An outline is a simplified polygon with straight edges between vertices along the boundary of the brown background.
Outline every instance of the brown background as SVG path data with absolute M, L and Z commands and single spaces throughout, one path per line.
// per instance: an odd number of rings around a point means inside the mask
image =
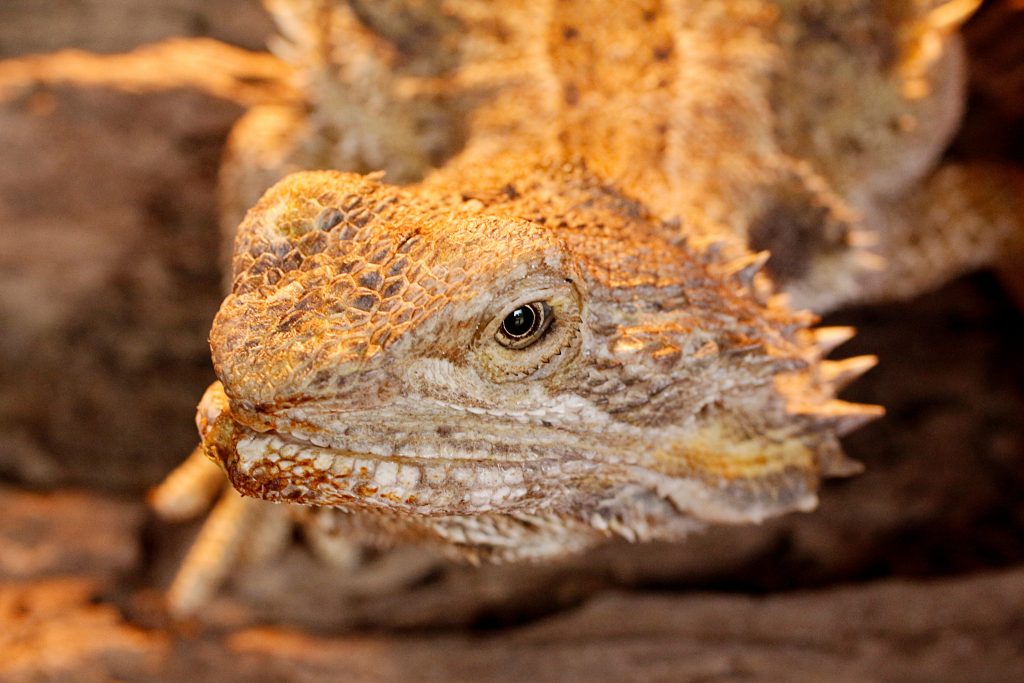
M 1011 299 L 1014 275 L 977 274 L 909 303 L 844 312 L 825 322 L 857 325 L 862 332 L 838 354 L 877 353 L 883 364 L 851 388 L 849 399 L 886 404 L 889 416 L 848 438 L 849 452 L 869 467 L 862 477 L 827 484 L 818 513 L 776 520 L 760 528 L 718 529 L 681 546 L 613 546 L 554 565 L 471 568 L 450 566 L 411 548 L 376 556 L 349 577 L 317 565 L 299 545 L 273 566 L 243 570 L 197 624 L 171 625 L 161 613 L 160 594 L 193 530 L 157 523 L 141 504 L 141 495 L 194 446 L 193 405 L 212 375 L 204 336 L 219 300 L 215 184 L 221 148 L 232 123 L 252 103 L 292 98 L 282 66 L 257 53 L 273 28 L 255 0 L 84 0 L 2 0 L 0 15 L 0 680 L 319 680 L 332 676 L 361 680 L 960 680 L 1024 680 L 1024 318 Z M 966 32 L 973 59 L 969 117 L 950 155 L 1024 163 L 1024 7 L 1008 0 L 988 3 Z M 205 41 L 149 43 L 183 37 L 211 37 L 238 47 Z

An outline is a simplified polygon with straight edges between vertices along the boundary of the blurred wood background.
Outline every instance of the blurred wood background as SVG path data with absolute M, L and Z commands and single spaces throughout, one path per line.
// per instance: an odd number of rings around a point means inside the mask
M 876 353 L 883 363 L 847 393 L 852 400 L 885 404 L 890 415 L 848 439 L 850 454 L 868 465 L 863 476 L 826 484 L 818 512 L 773 521 L 760 528 L 716 529 L 683 545 L 611 546 L 551 566 L 455 567 L 408 547 L 375 556 L 348 578 L 316 564 L 298 544 L 276 565 L 243 570 L 197 625 L 170 625 L 160 610 L 159 596 L 194 529 L 159 524 L 145 510 L 141 496 L 194 446 L 193 405 L 212 376 L 205 336 L 219 301 L 216 177 L 221 150 L 232 123 L 253 103 L 293 99 L 285 67 L 260 51 L 273 28 L 256 0 L 4 0 L 0 5 L 0 518 L 0 681 L 12 680 L 440 680 L 1024 680 L 1024 317 L 1006 286 L 993 273 L 973 275 L 914 302 L 842 312 L 825 322 L 861 328 L 841 354 Z M 1024 164 L 1024 3 L 993 0 L 966 27 L 972 73 L 968 118 L 949 154 Z

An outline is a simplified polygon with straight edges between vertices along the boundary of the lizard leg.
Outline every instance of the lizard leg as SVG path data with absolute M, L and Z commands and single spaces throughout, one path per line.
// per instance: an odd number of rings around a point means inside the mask
M 878 201 L 865 210 L 865 223 L 876 231 L 878 243 L 874 249 L 884 260 L 884 267 L 876 269 L 865 268 L 855 275 L 857 287 L 842 303 L 890 300 L 908 298 L 935 288 L 957 275 L 978 268 L 1012 263 L 1024 254 L 1024 173 L 1012 168 L 980 164 L 949 164 L 941 167 L 917 188 L 896 199 Z
M 287 537 L 290 524 L 285 511 L 263 501 L 244 498 L 228 486 L 224 491 L 189 551 L 169 589 L 167 599 L 169 612 L 177 618 L 192 615 L 208 602 L 242 557 L 253 552 L 257 555 L 281 546 L 281 536 Z
M 161 518 L 170 521 L 183 521 L 197 517 L 210 507 L 224 486 L 224 475 L 221 469 L 205 455 L 201 445 L 196 447 L 186 460 L 174 470 L 158 485 L 149 493 L 149 504 Z
M 358 543 L 354 542 L 336 522 L 338 516 L 331 514 L 321 514 L 325 511 L 313 509 L 312 513 L 303 518 L 302 531 L 304 539 L 315 556 L 322 561 L 336 568 L 348 571 L 354 570 L 361 564 L 363 557 L 363 547 Z
M 259 565 L 282 555 L 292 539 L 292 534 L 296 521 L 289 507 L 256 499 L 244 498 L 244 501 L 253 503 L 260 508 L 255 522 L 246 530 L 239 553 L 238 564 Z M 232 488 L 231 493 L 237 495 Z
M 207 458 L 201 445 L 150 494 L 150 503 L 162 518 L 175 522 L 197 517 L 218 500 L 181 565 L 168 593 L 168 609 L 174 616 L 181 617 L 193 614 L 209 601 L 232 571 L 242 563 L 260 563 L 281 553 L 289 541 L 296 523 L 311 526 L 331 519 L 313 514 L 300 514 L 288 507 L 240 496 L 226 481 L 222 470 Z M 306 534 L 316 554 L 334 564 L 352 568 L 360 559 L 358 547 L 336 533 L 332 524 L 330 528 L 314 529 Z M 210 423 L 226 406 L 227 400 L 218 382 L 206 391 L 197 409 L 197 426 L 201 434 L 205 433 Z
M 206 456 L 201 445 L 160 484 L 150 493 L 149 502 L 159 516 L 170 521 L 182 521 L 200 516 L 217 501 L 177 573 L 168 594 L 168 608 L 173 615 L 181 617 L 194 613 L 210 599 L 235 566 L 245 561 L 257 562 L 279 553 L 290 538 L 292 522 L 286 509 L 260 500 L 243 498 L 227 484 L 223 471 Z M 208 389 L 198 407 L 196 421 L 201 434 L 205 433 L 211 420 L 225 408 L 227 399 L 216 382 Z

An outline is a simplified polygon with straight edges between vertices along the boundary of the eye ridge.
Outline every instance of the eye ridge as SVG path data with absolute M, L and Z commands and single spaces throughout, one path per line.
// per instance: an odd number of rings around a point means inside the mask
M 553 319 L 551 308 L 545 301 L 538 301 L 522 305 L 515 308 L 505 316 L 495 336 L 496 340 L 502 345 L 512 349 L 522 349 L 534 343 L 543 335 L 550 325 Z

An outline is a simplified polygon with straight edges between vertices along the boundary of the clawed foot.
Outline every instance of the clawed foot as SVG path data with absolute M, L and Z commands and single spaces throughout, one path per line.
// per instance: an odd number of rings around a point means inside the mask
M 241 563 L 264 560 L 281 551 L 287 542 L 292 525 L 286 510 L 260 500 L 243 498 L 228 485 L 221 470 L 206 458 L 201 449 L 197 449 L 151 493 L 150 503 L 160 517 L 170 521 L 182 521 L 198 517 L 212 505 L 214 506 L 178 571 L 167 595 L 168 611 L 176 617 L 191 616 L 208 603 L 235 567 Z
M 359 565 L 362 555 L 360 546 L 335 533 L 328 526 L 329 517 L 315 514 L 304 508 L 297 509 L 239 495 L 227 482 L 221 469 L 207 458 L 200 445 L 188 458 L 151 492 L 149 502 L 159 516 L 167 521 L 184 521 L 197 518 L 212 507 L 209 515 L 181 565 L 168 592 L 167 603 L 169 612 L 178 618 L 194 615 L 211 600 L 221 586 L 237 567 L 248 564 L 259 564 L 279 555 L 289 543 L 294 528 L 299 524 L 310 548 L 318 558 L 333 566 L 349 571 Z M 202 434 L 227 402 L 218 382 L 208 389 L 199 406 L 196 422 Z

